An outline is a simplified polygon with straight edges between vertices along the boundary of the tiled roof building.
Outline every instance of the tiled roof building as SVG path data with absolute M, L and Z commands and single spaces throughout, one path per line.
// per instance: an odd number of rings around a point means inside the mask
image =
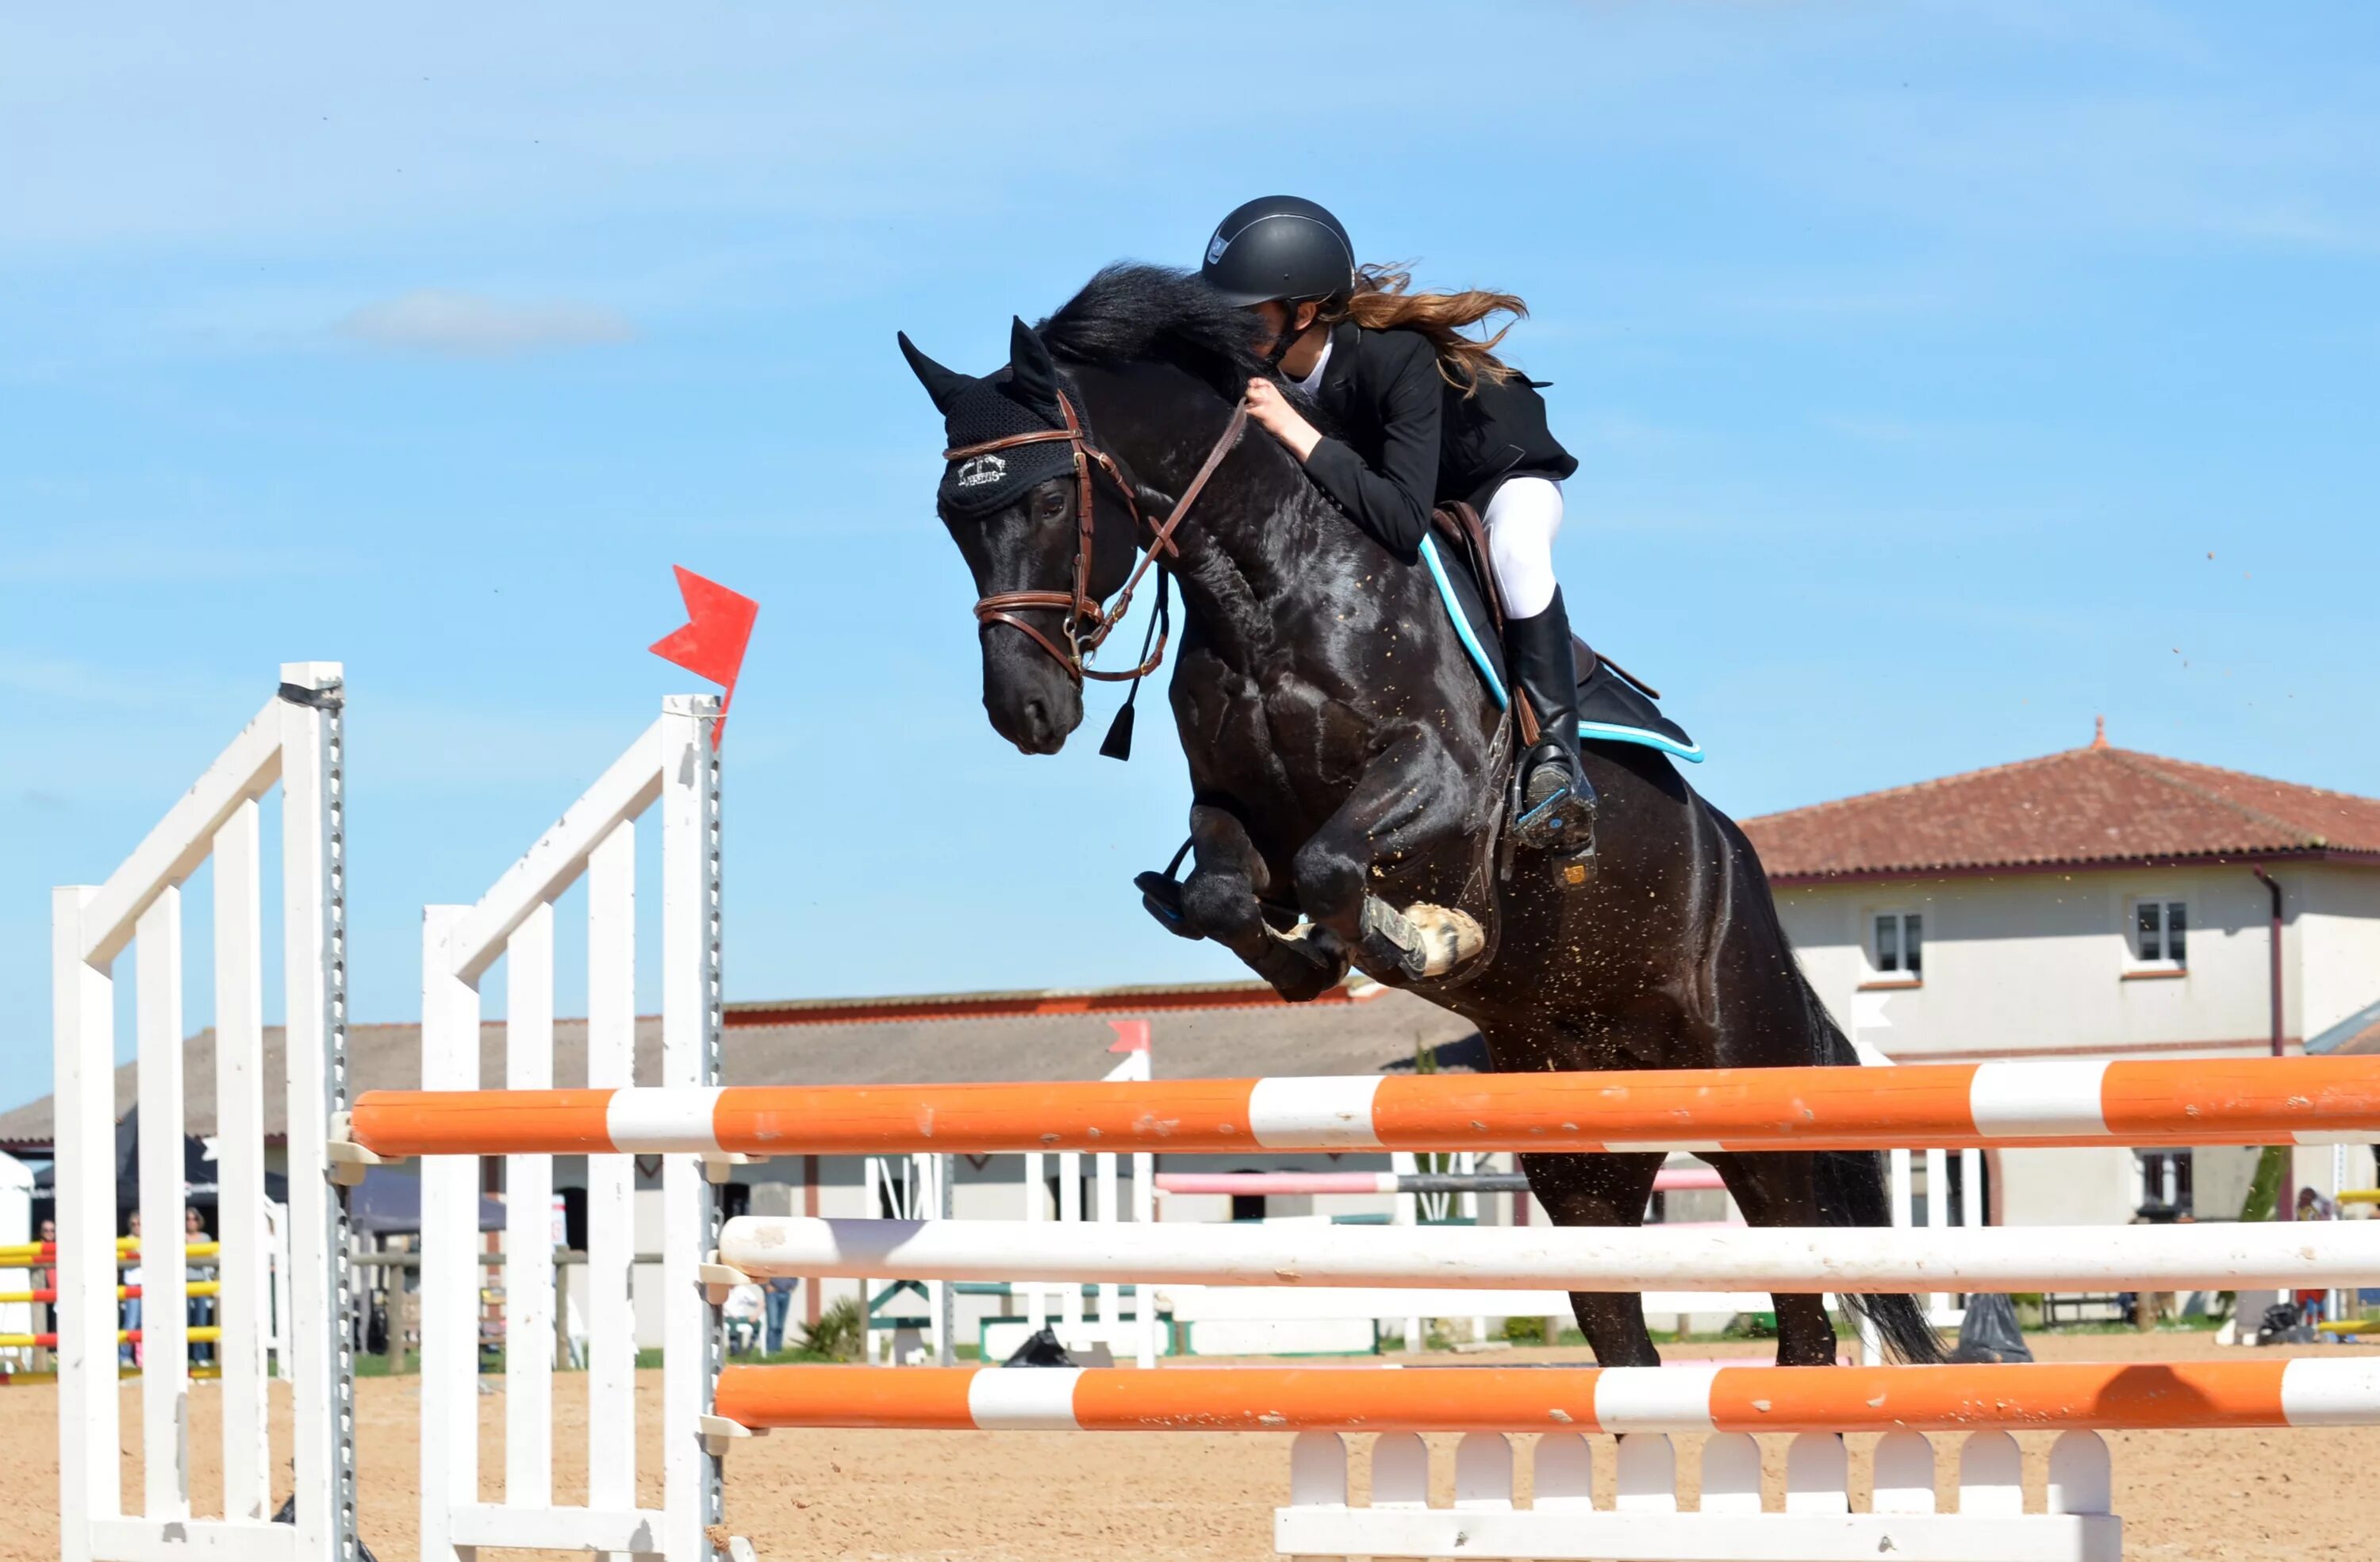
M 2043 870 L 2088 866 L 2228 860 L 2319 860 L 2380 866 L 2380 801 L 2111 746 L 2102 737 L 2087 747 L 1744 820 L 1773 882 L 1782 885 L 1922 873 Z

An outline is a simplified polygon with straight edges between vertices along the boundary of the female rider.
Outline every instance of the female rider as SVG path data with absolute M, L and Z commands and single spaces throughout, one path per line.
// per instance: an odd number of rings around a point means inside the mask
M 1200 273 L 1208 285 L 1261 317 L 1269 362 L 1330 415 L 1343 435 L 1324 437 L 1269 379 L 1248 384 L 1249 415 L 1299 458 L 1324 494 L 1391 551 L 1410 561 L 1428 530 L 1434 504 L 1465 499 L 1480 512 L 1504 611 L 1508 666 L 1539 722 L 1539 740 L 1524 757 L 1517 839 L 1526 846 L 1582 846 L 1592 840 L 1595 793 L 1581 770 L 1572 636 L 1550 555 L 1563 515 L 1560 484 L 1578 464 L 1550 435 L 1536 386 L 1493 356 L 1509 325 L 1482 342 L 1458 330 L 1500 313 L 1524 316 L 1523 300 L 1501 293 L 1414 294 L 1405 272 L 1356 265 L 1345 228 L 1321 205 L 1285 195 L 1249 201 L 1228 214 L 1211 237 Z

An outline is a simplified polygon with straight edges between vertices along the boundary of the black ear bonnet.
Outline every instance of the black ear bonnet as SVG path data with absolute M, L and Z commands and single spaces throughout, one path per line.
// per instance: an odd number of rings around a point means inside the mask
M 1039 339 L 1019 320 L 1012 332 L 1012 363 L 990 376 L 979 378 L 947 369 L 917 350 L 904 333 L 898 339 L 903 353 L 945 419 L 946 448 L 957 449 L 1026 433 L 1062 429 L 1065 423 L 1058 406 L 1054 366 Z M 1066 442 L 1054 440 L 954 460 L 948 464 L 937 494 L 944 512 L 962 518 L 979 518 L 1013 503 L 1036 484 L 1074 472 L 1073 450 Z

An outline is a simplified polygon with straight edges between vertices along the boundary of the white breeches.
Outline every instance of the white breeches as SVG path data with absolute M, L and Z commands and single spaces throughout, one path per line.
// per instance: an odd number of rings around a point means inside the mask
M 1508 479 L 1498 488 L 1481 519 L 1488 537 L 1491 566 L 1509 617 L 1528 618 L 1542 612 L 1550 605 L 1558 584 L 1553 568 L 1551 548 L 1563 522 L 1563 503 L 1559 481 L 1525 476 Z

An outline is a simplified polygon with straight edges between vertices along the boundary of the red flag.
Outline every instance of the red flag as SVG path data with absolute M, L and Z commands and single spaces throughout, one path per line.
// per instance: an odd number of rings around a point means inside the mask
M 1117 1033 L 1118 1040 L 1107 1049 L 1111 1054 L 1150 1051 L 1151 1042 L 1151 1023 L 1146 1019 L 1110 1020 L 1106 1023 Z
M 758 611 L 758 602 L 680 566 L 674 567 L 689 622 L 649 648 L 656 655 L 723 687 L 720 719 L 713 728 L 713 745 L 716 750 L 723 735 L 724 722 Z

